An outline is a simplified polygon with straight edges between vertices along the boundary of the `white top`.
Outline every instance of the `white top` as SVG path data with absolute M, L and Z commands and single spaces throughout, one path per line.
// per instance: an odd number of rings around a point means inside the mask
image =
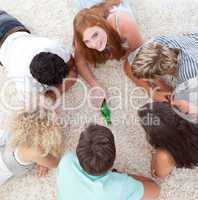
M 25 97 L 25 93 L 29 92 L 42 91 L 44 87 L 38 82 L 33 78 L 30 72 L 30 65 L 33 58 L 38 54 L 42 52 L 48 52 L 56 54 L 62 58 L 66 62 L 69 60 L 71 55 L 61 42 L 56 40 L 52 40 L 48 38 L 35 36 L 30 34 L 26 32 L 17 32 L 10 35 L 4 42 L 0 50 L 0 60 L 2 64 L 6 67 L 8 73 L 8 77 L 15 83 L 17 91 Z

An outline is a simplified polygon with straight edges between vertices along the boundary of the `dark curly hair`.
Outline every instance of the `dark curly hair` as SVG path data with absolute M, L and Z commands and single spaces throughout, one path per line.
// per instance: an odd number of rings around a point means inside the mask
M 47 52 L 41 52 L 34 57 L 30 65 L 30 71 L 32 75 L 36 80 L 42 84 L 47 84 L 45 85 L 53 86 L 57 85 L 62 84 L 64 77 L 65 79 L 69 72 L 69 70 L 67 65 L 62 58 L 55 54 Z
M 78 145 L 76 151 L 79 162 L 83 169 L 88 173 L 92 175 L 101 175 L 107 172 L 113 165 L 115 158 L 116 154 L 116 150 L 114 141 L 114 137 L 110 129 L 107 128 L 103 126 L 91 124 L 91 125 L 84 130 L 81 134 Z
M 145 130 L 147 135 L 147 139 L 150 144 L 156 149 L 158 148 L 163 149 L 167 151 L 171 154 L 174 159 L 176 163 L 176 167 L 181 168 L 183 167 L 188 168 L 192 168 L 198 165 L 198 125 L 191 123 L 183 119 L 173 111 L 170 105 L 166 103 L 154 102 L 154 103 L 143 106 L 138 112 L 140 118 L 140 122 L 142 126 Z M 158 126 L 156 123 L 152 123 L 158 119 L 159 121 Z

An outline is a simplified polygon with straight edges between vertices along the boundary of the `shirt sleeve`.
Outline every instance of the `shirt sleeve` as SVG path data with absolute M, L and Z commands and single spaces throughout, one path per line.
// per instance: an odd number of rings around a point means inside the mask
M 127 200 L 140 200 L 143 196 L 144 192 L 144 188 L 143 184 L 139 181 L 138 181 L 133 178 L 126 175 L 125 182 L 124 180 L 123 186 L 122 193 L 124 198 L 122 199 Z
M 56 175 L 58 179 L 62 179 L 60 178 L 63 177 L 63 173 L 64 175 L 66 171 L 69 171 L 69 166 L 71 166 L 75 157 L 73 152 L 69 151 L 69 152 L 64 154 L 61 159 L 56 170 Z
M 30 112 L 34 111 L 39 107 L 37 106 L 41 106 L 41 102 L 40 99 L 44 90 L 42 86 L 40 84 L 33 80 L 27 77 L 25 77 L 25 78 L 17 80 L 15 80 L 16 94 L 15 98 L 17 105 L 18 103 L 19 108 L 23 109 L 26 111 L 30 111 Z
M 71 55 L 71 51 L 67 49 L 63 43 L 64 42 L 62 42 L 58 40 L 54 40 L 50 41 L 52 43 L 49 46 L 49 52 L 53 53 L 57 55 L 62 58 L 65 62 L 66 64 L 70 59 Z

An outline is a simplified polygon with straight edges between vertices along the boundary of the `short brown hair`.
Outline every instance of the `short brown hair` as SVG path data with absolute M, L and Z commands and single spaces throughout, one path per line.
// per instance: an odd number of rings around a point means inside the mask
M 134 76 L 138 78 L 143 78 L 150 79 L 148 78 L 154 79 L 158 77 L 156 76 L 159 76 L 167 74 L 169 70 L 176 66 L 177 62 L 177 58 L 179 51 L 178 49 L 173 49 L 168 47 L 164 45 L 162 45 L 156 42 L 152 42 L 152 43 L 147 44 L 140 49 L 133 62 L 131 68 L 132 66 L 132 71 Z
M 112 167 L 115 160 L 116 152 L 116 150 L 114 141 L 114 137 L 110 129 L 107 128 L 103 126 L 98 125 L 90 124 L 81 134 L 77 148 L 76 153 L 81 166 L 86 172 L 92 175 L 101 175 L 105 173 Z

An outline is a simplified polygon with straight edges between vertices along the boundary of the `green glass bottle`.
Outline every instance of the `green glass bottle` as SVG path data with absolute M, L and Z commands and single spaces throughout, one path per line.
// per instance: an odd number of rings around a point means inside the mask
M 112 124 L 111 119 L 111 112 L 107 104 L 106 100 L 104 100 L 101 107 L 100 111 L 103 118 L 107 125 L 111 125 Z

